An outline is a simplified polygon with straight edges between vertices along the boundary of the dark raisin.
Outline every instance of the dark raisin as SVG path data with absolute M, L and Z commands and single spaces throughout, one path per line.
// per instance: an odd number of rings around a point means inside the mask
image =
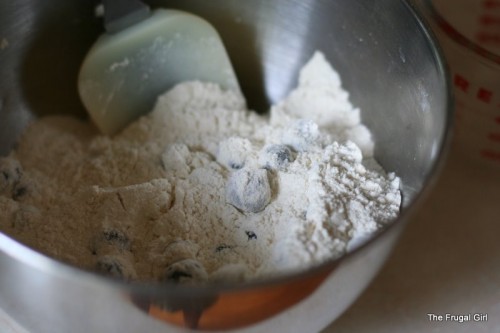
M 21 197 L 25 195 L 28 191 L 27 187 L 20 185 L 22 186 L 16 186 L 13 191 L 12 196 L 12 197 L 14 200 L 18 200 Z
M 128 244 L 129 240 L 127 236 L 122 232 L 114 229 L 104 230 L 103 235 L 105 240 L 112 243 L 124 244 Z
M 98 258 L 95 266 L 95 271 L 103 275 L 115 278 L 126 279 L 134 278 L 136 275 L 134 268 L 131 265 L 124 257 L 115 255 L 105 255 Z
M 17 160 L 10 158 L 0 158 L 0 195 L 3 192 L 4 195 L 8 194 L 11 195 L 14 188 L 21 180 L 22 172 L 21 166 Z
M 110 228 L 105 230 L 97 237 L 93 241 L 90 246 L 90 249 L 93 254 L 105 254 L 116 250 L 125 251 L 130 250 L 130 241 L 126 234 L 119 230 Z
M 110 256 L 103 256 L 97 260 L 95 268 L 97 272 L 107 276 L 118 277 L 120 278 L 123 277 L 123 267 L 121 263 L 114 258 Z
M 169 274 L 168 279 L 174 281 L 174 282 L 178 282 L 183 279 L 185 278 L 187 279 L 191 279 L 192 277 L 192 275 L 188 273 L 181 271 L 174 271 Z
M 164 280 L 167 281 L 177 283 L 191 283 L 202 282 L 206 280 L 208 276 L 206 271 L 200 262 L 194 259 L 185 259 L 172 264 L 167 267 L 165 271 Z
M 259 161 L 262 166 L 267 169 L 282 169 L 288 165 L 289 163 L 293 161 L 292 152 L 286 145 L 277 144 L 273 144 L 267 146 L 260 152 Z
M 250 231 L 245 231 L 246 234 L 248 238 L 248 240 L 257 239 L 257 235 L 254 232 Z
M 228 181 L 226 189 L 226 198 L 227 202 L 242 211 L 247 212 L 256 213 L 262 211 L 269 203 L 271 199 L 271 190 L 268 178 L 267 171 L 263 169 L 255 169 L 243 168 L 232 173 Z
M 224 244 L 220 244 L 222 245 L 217 246 L 215 250 L 216 252 L 220 252 L 227 249 L 232 249 L 236 246 L 232 245 L 234 246 Z
M 115 261 L 98 261 L 96 265 L 96 271 L 99 273 L 110 276 L 115 277 L 123 277 L 123 269 L 120 263 Z
M 230 168 L 236 170 L 240 169 L 244 166 L 243 164 L 234 162 L 230 162 L 229 165 Z

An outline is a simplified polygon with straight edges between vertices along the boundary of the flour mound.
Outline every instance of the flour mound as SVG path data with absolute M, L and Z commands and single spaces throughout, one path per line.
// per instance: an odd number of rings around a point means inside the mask
M 301 71 L 298 86 L 283 101 L 272 107 L 269 116 L 264 117 L 248 110 L 242 96 L 209 83 L 195 82 L 182 83 L 158 98 L 155 109 L 112 138 L 99 135 L 92 125 L 69 117 L 55 116 L 43 118 L 33 123 L 24 134 L 16 150 L 0 162 L 0 229 L 22 242 L 48 255 L 77 266 L 117 278 L 198 283 L 245 280 L 305 269 L 342 255 L 358 245 L 398 215 L 401 202 L 399 178 L 392 173 L 385 174 L 379 167 L 371 168 L 374 145 L 369 131 L 361 122 L 359 109 L 353 107 L 338 74 L 318 51 Z

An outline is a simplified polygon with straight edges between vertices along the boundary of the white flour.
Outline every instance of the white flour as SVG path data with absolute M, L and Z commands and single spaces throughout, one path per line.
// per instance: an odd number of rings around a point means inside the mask
M 398 177 L 364 167 L 372 164 L 373 144 L 369 132 L 360 122 L 359 110 L 352 107 L 336 73 L 320 53 L 316 53 L 300 74 L 299 86 L 266 117 L 247 111 L 244 100 L 234 93 L 223 91 L 216 85 L 197 82 L 183 83 L 160 97 L 153 112 L 137 121 L 113 138 L 98 135 L 93 126 L 70 117 L 46 117 L 35 122 L 27 130 L 15 151 L 7 158 L 0 160 L 0 226 L 2 230 L 37 250 L 74 265 L 129 279 L 189 281 L 247 279 L 301 269 L 341 255 L 398 215 L 401 200 Z

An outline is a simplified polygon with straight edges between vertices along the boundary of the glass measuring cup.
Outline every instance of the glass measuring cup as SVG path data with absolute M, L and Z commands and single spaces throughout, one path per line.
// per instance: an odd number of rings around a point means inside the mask
M 456 112 L 457 117 L 455 128 L 455 147 L 464 155 L 491 165 L 500 166 L 500 0 L 422 0 L 417 3 L 421 8 L 438 38 L 450 67 L 455 94 Z

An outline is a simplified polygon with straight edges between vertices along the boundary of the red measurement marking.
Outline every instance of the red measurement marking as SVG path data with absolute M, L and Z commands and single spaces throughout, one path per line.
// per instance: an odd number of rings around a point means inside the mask
M 485 31 L 479 31 L 476 35 L 476 41 L 480 43 L 490 43 L 494 44 L 496 43 L 500 44 L 500 33 L 493 33 Z
M 496 117 L 495 120 L 496 123 L 500 125 L 500 117 Z
M 483 88 L 480 88 L 477 93 L 477 98 L 482 101 L 486 103 L 490 103 L 493 95 L 493 92 Z
M 484 26 L 491 26 L 500 25 L 500 16 L 493 16 L 485 14 L 486 15 L 481 15 L 479 18 L 479 23 Z
M 500 8 L 500 1 L 494 0 L 484 0 L 482 4 L 484 8 L 489 9 Z
M 462 76 L 458 74 L 455 74 L 454 79 L 454 83 L 456 87 L 465 92 L 467 92 L 469 87 L 469 81 Z
M 497 161 L 500 162 L 500 152 L 493 151 L 489 150 L 482 150 L 480 153 L 482 157 L 493 161 Z
M 500 133 L 491 133 L 488 135 L 488 139 L 491 141 L 496 142 L 500 142 Z

